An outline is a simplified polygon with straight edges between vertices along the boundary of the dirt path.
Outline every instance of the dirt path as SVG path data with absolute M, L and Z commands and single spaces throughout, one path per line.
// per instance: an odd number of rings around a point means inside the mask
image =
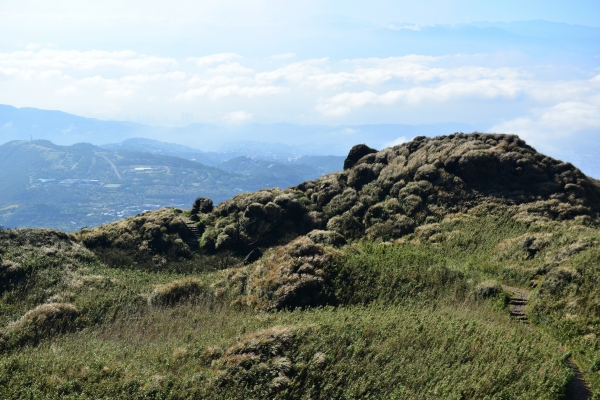
M 526 290 L 514 287 L 502 285 L 504 290 L 512 294 L 510 299 L 509 308 L 511 316 L 520 322 L 529 325 L 533 330 L 533 328 L 527 318 L 526 311 L 529 298 L 530 292 Z M 573 377 L 567 386 L 565 398 L 569 400 L 584 400 L 591 399 L 591 391 L 584 380 L 579 367 L 570 356 L 568 362 L 572 370 L 574 375 Z M 565 349 L 559 346 L 560 350 L 564 353 L 566 353 Z
M 119 179 L 123 179 L 122 178 L 115 164 L 109 159 L 105 156 L 99 153 L 94 153 L 97 155 L 105 159 L 111 166 L 116 175 Z

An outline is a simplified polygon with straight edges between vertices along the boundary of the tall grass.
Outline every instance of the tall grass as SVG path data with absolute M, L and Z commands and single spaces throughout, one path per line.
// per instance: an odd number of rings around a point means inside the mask
M 454 305 L 424 304 L 410 301 L 392 306 L 375 303 L 371 305 L 289 311 L 267 314 L 190 304 L 167 310 L 152 308 L 140 313 L 123 315 L 111 323 L 64 336 L 4 357 L 0 362 L 0 396 L 4 398 L 42 397 L 47 398 L 161 398 L 181 399 L 193 396 L 210 399 L 295 398 L 327 399 L 344 398 L 522 398 L 549 399 L 558 398 L 570 374 L 557 347 L 538 334 L 510 321 L 508 317 L 491 310 L 487 305 L 470 302 Z M 294 339 L 281 345 L 277 354 L 263 354 L 253 343 L 260 343 L 262 332 L 270 328 L 290 331 Z M 256 356 L 252 362 L 240 364 L 232 357 L 225 356 L 235 348 L 236 354 Z M 282 374 L 281 364 L 290 363 Z M 277 387 L 277 382 L 285 382 L 284 387 Z

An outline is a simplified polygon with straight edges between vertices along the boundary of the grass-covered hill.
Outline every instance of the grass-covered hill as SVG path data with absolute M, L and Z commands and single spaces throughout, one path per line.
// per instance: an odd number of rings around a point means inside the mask
M 433 139 L 421 138 L 380 152 L 357 145 L 347 157 L 344 170 L 283 190 L 275 189 L 241 194 L 215 207 L 209 199 L 198 198 L 189 210 L 163 209 L 72 234 L 46 230 L 6 230 L 0 232 L 0 398 L 230 398 L 235 399 L 436 398 L 545 399 L 585 398 L 585 387 L 573 388 L 574 360 L 595 397 L 600 397 L 600 329 L 597 288 L 600 283 L 600 234 L 598 230 L 599 185 L 571 165 L 541 155 L 514 135 L 457 134 Z M 531 325 L 510 318 L 516 291 L 531 295 L 518 303 Z
M 178 157 L 132 151 L 126 146 L 122 149 L 110 150 L 88 144 L 80 144 L 69 146 L 58 146 L 47 140 L 9 142 L 0 146 L 0 225 L 11 227 L 52 227 L 68 231 L 85 226 L 94 226 L 148 210 L 169 205 L 188 204 L 200 194 L 212 198 L 217 202 L 229 199 L 239 192 L 275 186 L 284 187 L 304 181 L 308 177 L 316 177 L 321 175 L 315 168 L 303 164 L 294 170 L 284 165 L 265 166 L 265 173 L 232 168 L 230 172 Z

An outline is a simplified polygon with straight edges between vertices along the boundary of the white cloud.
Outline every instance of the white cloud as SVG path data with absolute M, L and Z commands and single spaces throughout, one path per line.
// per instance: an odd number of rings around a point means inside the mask
M 396 146 L 407 142 L 410 140 L 405 136 L 401 136 L 394 140 L 389 142 L 384 143 L 383 147 L 385 148 L 390 147 Z
M 104 93 L 107 97 L 114 98 L 127 98 L 131 97 L 134 93 L 134 90 L 130 89 L 111 89 L 113 90 L 108 90 Z
M 110 52 L 95 50 L 83 52 L 44 48 L 0 53 L 0 103 L 16 104 L 23 99 L 39 99 L 38 103 L 19 103 L 28 106 L 58 109 L 88 115 L 99 112 L 133 115 L 142 109 L 166 119 L 171 113 L 177 120 L 182 108 L 193 111 L 199 121 L 223 122 L 222 115 L 232 113 L 228 120 L 236 120 L 236 115 L 269 116 L 269 122 L 280 121 L 335 124 L 370 122 L 426 123 L 451 121 L 472 122 L 483 109 L 496 120 L 495 109 L 502 111 L 502 123 L 496 124 L 495 129 L 523 134 L 534 132 L 571 132 L 575 130 L 597 129 L 600 99 L 600 75 L 595 71 L 577 71 L 570 76 L 557 71 L 545 78 L 539 75 L 539 67 L 519 67 L 493 66 L 498 57 L 483 54 L 473 55 L 438 56 L 412 55 L 399 57 L 350 59 L 339 61 L 323 58 L 295 60 L 290 53 L 247 59 L 236 53 L 221 53 L 186 59 L 192 63 L 182 63 L 175 59 L 142 54 L 126 50 Z M 282 60 L 273 67 L 273 59 Z M 236 114 L 242 108 L 247 114 Z
M 176 100 L 191 101 L 196 99 L 196 98 L 205 96 L 208 92 L 210 88 L 211 87 L 205 86 L 201 86 L 201 87 L 190 89 L 183 93 L 179 93 L 173 98 Z
M 56 93 L 62 95 L 69 95 L 79 93 L 79 91 L 77 87 L 73 85 L 69 85 L 62 88 L 56 90 Z
M 252 119 L 253 115 L 253 114 L 246 111 L 240 110 L 241 111 L 237 111 L 231 112 L 226 114 L 223 118 L 224 121 L 230 124 L 238 124 L 242 123 L 247 122 Z
M 470 82 L 466 81 L 450 82 L 430 87 L 416 87 L 408 89 L 389 91 L 381 94 L 377 94 L 371 91 L 355 92 L 344 92 L 328 98 L 317 105 L 317 110 L 328 116 L 343 116 L 355 109 L 370 105 L 379 105 L 388 106 L 397 103 L 402 103 L 416 105 L 426 102 L 441 103 L 463 98 L 488 99 L 502 98 L 509 99 L 517 97 L 521 92 L 518 82 L 479 80 Z
M 244 75 L 251 74 L 255 71 L 253 69 L 244 67 L 238 63 L 225 63 L 227 64 L 222 64 L 210 70 L 210 73 L 218 75 Z
M 491 127 L 489 132 L 497 132 L 517 134 L 536 145 L 554 139 L 566 138 L 581 132 L 594 132 L 600 129 L 600 74 L 586 81 L 561 82 L 553 82 L 536 85 L 528 90 L 537 101 L 544 101 L 551 105 L 534 107 L 522 115 L 507 120 Z
M 261 72 L 256 74 L 255 79 L 259 82 L 265 84 L 273 83 L 279 81 L 285 81 L 298 84 L 307 83 L 311 76 L 319 75 L 323 73 L 322 67 L 328 62 L 328 58 L 324 58 L 320 59 L 313 59 L 300 62 L 296 62 L 280 68 L 270 71 Z
M 568 137 L 574 133 L 600 129 L 600 104 L 594 104 L 578 102 L 563 102 L 547 108 L 537 108 L 531 111 L 530 115 L 523 116 L 506 121 L 489 128 L 490 132 L 512 133 L 517 134 L 534 142 L 538 142 L 543 139 L 563 138 Z
M 235 59 L 244 58 L 240 55 L 235 53 L 220 53 L 216 54 L 210 55 L 197 58 L 191 57 L 187 60 L 195 62 L 198 67 L 207 67 L 211 66 L 215 64 L 220 64 L 230 62 Z
M 408 30 L 419 31 L 421 30 L 421 26 L 414 24 L 405 24 L 391 23 L 386 26 L 388 29 L 395 30 Z
M 75 51 L 63 51 L 48 49 L 43 49 L 39 51 L 19 51 L 11 53 L 0 53 L 0 68 L 17 68 L 22 70 L 31 69 L 52 69 L 63 70 L 67 69 L 78 71 L 95 70 L 105 68 L 110 68 L 127 70 L 162 71 L 178 67 L 176 59 L 162 57 L 148 56 L 130 51 L 120 51 L 110 52 L 95 50 L 83 52 Z
M 211 92 L 211 97 L 218 98 L 227 97 L 235 95 L 243 97 L 251 98 L 259 96 L 272 95 L 281 93 L 285 91 L 285 89 L 280 87 L 274 86 L 251 86 L 243 87 L 236 85 L 231 85 L 229 86 L 219 87 L 215 89 Z
M 272 55 L 271 58 L 274 59 L 279 59 L 283 60 L 295 58 L 297 54 L 293 53 L 284 53 L 282 54 Z

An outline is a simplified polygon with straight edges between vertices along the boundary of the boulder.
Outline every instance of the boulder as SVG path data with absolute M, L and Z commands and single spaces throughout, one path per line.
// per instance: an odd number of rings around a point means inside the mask
M 350 151 L 347 157 L 344 162 L 344 170 L 350 169 L 363 157 L 369 154 L 377 153 L 377 150 L 371 148 L 365 144 L 354 145 Z

